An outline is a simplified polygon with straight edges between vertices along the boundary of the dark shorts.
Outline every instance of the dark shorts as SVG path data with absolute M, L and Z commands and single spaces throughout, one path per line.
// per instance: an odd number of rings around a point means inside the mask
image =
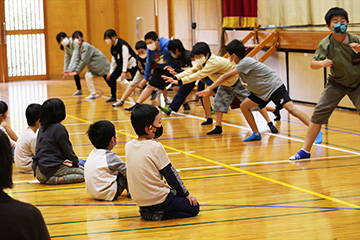
M 168 70 L 165 70 L 161 68 L 155 68 L 151 77 L 149 81 L 149 84 L 152 86 L 157 88 L 161 90 L 164 90 L 167 85 L 169 84 L 165 82 L 165 80 L 160 76 L 164 75 L 172 78 L 173 76 L 174 75 L 170 74 Z
M 274 101 L 273 102 L 279 109 L 283 108 L 281 107 L 288 102 L 292 101 L 284 85 L 282 85 L 270 96 L 269 100 L 265 101 L 261 99 L 251 92 L 251 93 L 248 98 L 254 102 L 258 104 L 260 109 L 264 108 L 270 101 Z

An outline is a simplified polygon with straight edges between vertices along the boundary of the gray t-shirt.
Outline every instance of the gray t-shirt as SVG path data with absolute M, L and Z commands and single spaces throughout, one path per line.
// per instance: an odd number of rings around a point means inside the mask
M 235 68 L 235 70 L 240 72 L 239 75 L 242 82 L 247 84 L 245 87 L 258 97 L 264 101 L 268 101 L 270 97 L 279 87 L 283 85 L 283 83 L 279 76 L 271 68 L 264 64 L 250 57 L 244 57 Z

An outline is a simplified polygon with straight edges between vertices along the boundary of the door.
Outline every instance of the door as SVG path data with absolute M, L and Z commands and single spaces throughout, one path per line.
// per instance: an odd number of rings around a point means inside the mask
M 1 8 L 0 12 L 1 18 L 1 31 L 0 35 L 1 45 L 0 53 L 1 61 L 0 70 L 2 81 L 8 81 L 34 79 L 46 79 L 47 77 L 46 65 L 45 38 L 44 11 L 43 0 L 0 0 Z

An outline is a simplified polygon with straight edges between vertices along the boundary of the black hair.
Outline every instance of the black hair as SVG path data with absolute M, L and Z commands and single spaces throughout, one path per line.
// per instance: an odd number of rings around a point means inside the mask
M 60 45 L 60 49 L 63 50 L 64 50 L 64 46 L 61 44 L 61 40 L 62 38 L 66 38 L 67 36 L 68 35 L 64 32 L 61 32 L 57 34 L 56 39 L 57 41 Z
M 196 43 L 193 47 L 192 52 L 194 55 L 198 55 L 202 54 L 206 56 L 209 53 L 211 53 L 210 48 L 208 44 L 204 42 L 200 42 Z
M 31 126 L 35 126 L 36 123 L 39 119 L 40 112 L 41 106 L 40 104 L 29 104 L 27 108 L 25 113 L 27 120 L 28 125 Z
M 7 106 L 6 102 L 0 100 L 0 114 L 5 114 L 8 110 L 8 104 Z
M 226 46 L 226 50 L 230 55 L 235 54 L 239 59 L 243 59 L 246 55 L 246 51 L 245 47 L 242 42 L 242 41 L 235 39 L 234 39 Z
M 327 25 L 330 26 L 330 24 L 332 17 L 337 16 L 342 16 L 346 19 L 347 23 L 349 23 L 348 14 L 343 8 L 336 7 L 332 7 L 334 8 L 329 9 L 325 16 L 325 20 Z
M 158 36 L 156 32 L 152 31 L 149 31 L 151 32 L 146 33 L 144 37 L 145 40 L 150 39 L 154 41 L 156 41 L 158 38 Z
M 72 39 L 79 38 L 79 37 L 83 38 L 83 33 L 80 31 L 74 31 L 74 33 L 72 35 Z
M 56 123 L 60 123 L 62 121 L 66 118 L 66 113 L 65 106 L 62 100 L 57 98 L 53 98 L 45 101 L 42 105 L 40 111 L 40 115 L 39 117 L 41 125 L 44 129 L 45 130 L 52 124 Z
M 115 132 L 115 126 L 109 121 L 105 120 L 101 120 L 94 123 L 89 126 L 87 133 L 90 140 L 94 147 L 98 149 L 106 149 L 109 145 L 112 138 L 112 137 L 116 137 Z
M 12 188 L 13 184 L 12 179 L 13 159 L 12 149 L 8 136 L 2 131 L 0 131 L 0 190 L 2 190 L 6 188 Z
M 151 105 L 147 104 L 138 104 L 134 109 L 131 114 L 131 123 L 133 127 L 133 128 L 138 136 L 142 136 L 147 135 L 145 128 L 153 124 L 155 117 L 159 114 L 159 110 L 155 107 Z
M 112 39 L 111 38 L 115 36 L 116 38 L 117 35 L 115 31 L 116 30 L 110 29 L 109 29 L 105 31 L 104 35 L 104 39 L 108 38 Z
M 146 42 L 142 40 L 141 40 L 137 42 L 136 41 L 135 48 L 136 50 L 143 49 L 147 50 L 145 49 L 147 49 Z
M 185 51 L 185 49 L 182 43 L 179 39 L 173 39 L 175 40 L 170 40 L 168 44 L 168 50 L 174 53 L 176 52 L 176 49 L 178 49 L 181 53 Z

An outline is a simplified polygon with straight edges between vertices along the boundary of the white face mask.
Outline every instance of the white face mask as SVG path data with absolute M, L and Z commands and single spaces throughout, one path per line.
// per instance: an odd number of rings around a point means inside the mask
M 140 58 L 145 59 L 147 56 L 146 52 L 145 54 L 139 55 Z
M 61 43 L 63 46 L 69 45 L 70 41 L 67 37 L 65 38 L 61 41 Z
M 197 65 L 201 65 L 205 63 L 206 59 L 204 55 L 203 57 L 195 60 L 197 64 Z
M 108 45 L 112 45 L 112 40 L 110 39 L 105 39 L 105 43 Z
M 74 41 L 74 44 L 79 45 L 80 45 L 80 40 L 78 39 L 74 39 L 73 43 Z
M 147 45 L 147 48 L 152 51 L 155 51 L 156 49 L 156 43 L 154 42 L 152 43 Z
M 197 65 L 197 62 L 195 61 L 193 61 L 191 62 L 193 67 Z

